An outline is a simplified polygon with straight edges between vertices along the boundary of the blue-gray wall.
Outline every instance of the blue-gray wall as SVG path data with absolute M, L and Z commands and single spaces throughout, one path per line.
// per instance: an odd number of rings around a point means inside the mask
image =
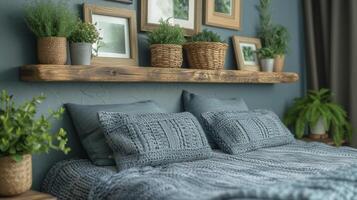
M 303 68 L 304 64 L 303 53 L 303 43 L 302 6 L 300 0 L 273 0 L 273 17 L 275 22 L 287 26 L 291 35 L 290 51 L 287 57 L 286 71 L 297 72 L 301 75 L 301 81 L 293 84 L 263 85 L 230 85 L 204 84 L 200 85 L 190 84 L 126 84 L 112 83 L 108 84 L 98 83 L 28 83 L 19 81 L 18 72 L 19 66 L 26 64 L 36 63 L 36 39 L 26 27 L 23 19 L 24 15 L 24 6 L 28 0 L 0 0 L 0 90 L 5 89 L 14 94 L 18 102 L 28 99 L 43 92 L 48 96 L 47 101 L 41 105 L 40 112 L 46 111 L 50 108 L 55 109 L 68 102 L 86 104 L 104 104 L 139 101 L 140 100 L 153 99 L 170 111 L 176 112 L 181 109 L 180 95 L 182 90 L 184 89 L 204 95 L 222 98 L 243 97 L 251 108 L 266 108 L 274 110 L 281 116 L 289 103 L 296 97 L 301 96 L 304 91 L 304 82 L 305 78 Z M 34 188 L 38 188 L 46 172 L 56 161 L 77 156 L 85 156 L 75 135 L 70 133 L 70 145 L 73 150 L 67 157 L 55 151 L 47 155 L 34 156 L 33 162 Z M 210 27 L 214 31 L 218 32 L 232 46 L 230 37 L 235 34 L 245 36 L 255 36 L 258 23 L 258 14 L 255 8 L 259 0 L 242 0 L 242 26 L 241 31 L 234 31 Z M 141 65 L 149 65 L 149 51 L 145 42 L 145 33 L 139 33 L 139 56 Z M 100 5 L 118 7 L 123 7 L 137 10 L 139 0 L 134 0 L 134 4 L 130 5 L 102 0 L 90 0 L 86 2 Z M 73 127 L 66 113 L 63 121 L 54 124 L 55 128 L 62 127 L 66 128 L 68 132 L 73 133 Z M 226 66 L 237 66 L 231 47 L 227 56 Z M 68 0 L 72 8 L 81 11 L 82 0 Z

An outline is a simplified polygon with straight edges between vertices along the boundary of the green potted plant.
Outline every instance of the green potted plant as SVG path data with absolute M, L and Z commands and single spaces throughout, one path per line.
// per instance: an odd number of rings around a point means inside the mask
M 351 126 L 348 120 L 347 114 L 345 110 L 339 105 L 333 102 L 331 98 L 332 96 L 331 91 L 327 89 L 322 89 L 318 91 L 309 91 L 307 95 L 303 97 L 295 99 L 294 104 L 289 108 L 284 117 L 284 121 L 286 125 L 294 129 L 295 129 L 295 134 L 297 138 L 301 138 L 304 136 L 306 125 L 310 126 L 310 131 L 313 138 L 321 138 L 328 131 L 337 146 L 341 145 L 344 139 L 350 140 L 352 133 Z
M 258 31 L 259 33 L 259 37 L 261 38 L 263 47 L 267 47 L 273 50 L 275 55 L 274 60 L 274 72 L 282 72 L 284 68 L 285 62 L 285 54 L 287 53 L 289 40 L 290 39 L 290 35 L 286 27 L 279 25 L 275 25 L 272 23 L 271 6 L 271 0 L 260 0 L 260 3 L 258 7 L 258 10 L 260 14 L 260 27 Z
M 148 34 L 148 42 L 150 43 L 151 55 L 151 64 L 153 67 L 176 68 L 181 68 L 183 60 L 182 49 L 182 44 L 185 43 L 184 30 L 177 25 L 173 26 L 169 23 L 169 19 L 165 20 L 161 19 L 159 27 L 154 30 Z
M 32 180 L 32 158 L 31 154 L 40 153 L 47 153 L 51 149 L 64 151 L 64 153 L 68 153 L 70 149 L 66 146 L 67 142 L 66 133 L 62 128 L 55 134 L 51 134 L 51 122 L 52 118 L 59 119 L 64 111 L 63 107 L 56 111 L 50 111 L 49 116 L 40 115 L 37 119 L 37 106 L 46 98 L 43 96 L 36 97 L 29 101 L 17 106 L 12 98 L 6 91 L 2 91 L 0 95 L 0 181 L 0 196 L 11 196 L 23 193 L 31 188 Z
M 62 65 L 66 64 L 67 60 L 67 39 L 70 35 L 74 29 L 76 22 L 77 17 L 67 6 L 64 1 L 60 1 L 55 3 L 51 0 L 43 0 L 39 1 L 36 1 L 28 5 L 26 9 L 26 14 L 25 19 L 27 24 L 29 28 L 37 37 L 37 51 L 38 59 L 40 64 L 57 64 Z
M 191 41 L 185 44 L 184 47 L 187 52 L 190 68 L 204 69 L 215 70 L 220 70 L 224 69 L 224 66 L 227 48 L 228 48 L 228 44 L 224 41 L 221 38 L 218 34 L 211 31 L 206 30 L 191 37 Z
M 257 51 L 258 56 L 260 60 L 262 71 L 267 72 L 273 72 L 274 70 L 274 62 L 275 54 L 274 49 L 273 49 L 269 47 L 265 47 L 258 50 Z
M 77 24 L 75 29 L 69 38 L 70 43 L 71 61 L 72 65 L 90 65 L 91 63 L 92 51 L 92 46 L 93 44 L 98 42 L 100 39 L 99 33 L 94 25 L 90 23 L 79 20 Z

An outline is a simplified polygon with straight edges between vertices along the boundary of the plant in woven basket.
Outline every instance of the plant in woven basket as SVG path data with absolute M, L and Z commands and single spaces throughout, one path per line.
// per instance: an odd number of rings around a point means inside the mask
M 184 30 L 177 25 L 173 26 L 169 23 L 169 19 L 165 20 L 161 19 L 159 27 L 154 30 L 148 34 L 148 42 L 152 45 L 150 46 L 151 52 L 151 66 L 155 67 L 178 68 L 181 67 L 183 58 L 182 53 L 182 45 L 186 40 L 184 34 Z
M 27 25 L 32 32 L 37 36 L 38 40 L 38 59 L 41 64 L 66 64 L 67 58 L 67 43 L 66 38 L 70 36 L 74 29 L 76 24 L 77 18 L 76 14 L 69 9 L 65 1 L 54 2 L 53 0 L 37 0 L 27 5 L 26 9 L 25 18 Z
M 318 91 L 309 91 L 307 95 L 303 97 L 295 99 L 294 104 L 289 108 L 284 117 L 284 121 L 286 125 L 294 129 L 296 137 L 301 138 L 304 136 L 306 125 L 309 125 L 312 134 L 324 134 L 330 130 L 330 136 L 332 136 L 335 144 L 340 147 L 344 139 L 350 140 L 352 135 L 352 130 L 351 125 L 348 120 L 347 112 L 340 106 L 332 101 L 332 94 L 330 90 L 326 89 L 322 89 Z
M 224 69 L 224 65 L 225 61 L 226 53 L 228 46 L 221 38 L 218 34 L 206 29 L 201 32 L 195 35 L 191 38 L 190 42 L 186 43 L 184 47 L 187 52 L 188 57 L 188 61 L 190 68 L 201 69 L 216 70 L 220 70 Z
M 94 44 L 98 44 L 101 38 L 99 33 L 95 25 L 95 24 L 90 23 L 79 20 L 74 31 L 69 38 L 69 39 L 71 43 L 71 57 L 72 65 L 90 65 L 91 61 L 92 53 L 92 45 Z M 94 51 L 97 52 L 98 48 Z
M 59 119 L 64 111 L 63 107 L 56 111 L 50 111 L 48 116 L 43 115 L 37 116 L 37 106 L 46 98 L 43 96 L 35 97 L 31 100 L 17 106 L 14 101 L 13 96 L 9 95 L 6 91 L 2 91 L 0 95 L 0 181 L 0 196 L 8 196 L 17 195 L 27 191 L 31 188 L 32 180 L 32 158 L 31 154 L 46 153 L 51 149 L 63 151 L 64 153 L 68 153 L 71 150 L 66 146 L 67 142 L 66 133 L 62 128 L 56 133 L 51 135 L 51 119 Z

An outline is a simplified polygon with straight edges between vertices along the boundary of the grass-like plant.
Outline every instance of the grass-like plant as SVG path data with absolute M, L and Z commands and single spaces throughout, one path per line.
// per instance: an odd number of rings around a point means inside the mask
M 89 43 L 93 44 L 99 41 L 100 37 L 96 27 L 92 24 L 87 22 L 82 22 L 80 19 L 77 23 L 75 30 L 73 32 L 69 38 L 70 41 L 76 43 Z
M 206 29 L 204 29 L 201 33 L 195 34 L 197 35 L 192 36 L 191 41 L 194 42 L 216 42 L 225 43 L 225 41 L 221 39 L 221 38 L 218 34 L 213 32 Z
M 347 113 L 339 104 L 333 103 L 331 98 L 332 94 L 330 90 L 326 89 L 322 89 L 318 91 L 309 91 L 306 97 L 299 98 L 295 99 L 294 104 L 289 108 L 284 117 L 284 121 L 286 125 L 294 129 L 295 129 L 295 134 L 297 138 L 301 138 L 304 136 L 306 125 L 313 127 L 317 124 L 320 119 L 322 119 L 324 123 L 326 130 L 330 130 L 330 135 L 332 135 L 334 141 L 337 146 L 341 146 L 343 139 L 350 140 L 352 135 L 352 131 L 350 123 L 348 121 Z
M 46 98 L 42 95 L 26 102 L 21 105 L 17 106 L 14 101 L 12 96 L 9 95 L 6 91 L 2 91 L 0 95 L 0 157 L 9 156 L 17 161 L 21 161 L 23 155 L 27 154 L 42 153 L 47 153 L 51 149 L 64 151 L 62 152 L 67 153 L 71 150 L 66 146 L 67 142 L 66 131 L 62 128 L 55 134 L 51 134 L 51 119 L 60 119 L 64 111 L 63 107 L 56 111 L 50 111 L 48 116 L 41 115 L 37 118 L 36 116 L 37 112 L 37 105 L 41 103 Z
M 276 54 L 275 55 L 274 49 L 273 49 L 269 47 L 266 47 L 262 48 L 256 51 L 257 55 L 258 53 L 259 58 L 264 59 L 272 59 L 274 58 Z
M 148 42 L 151 44 L 170 44 L 181 45 L 185 43 L 186 41 L 184 34 L 184 30 L 180 27 L 177 25 L 173 26 L 169 23 L 169 19 L 165 20 L 161 19 L 159 27 L 154 30 L 150 33 L 148 35 Z
M 52 0 L 37 0 L 27 5 L 25 19 L 27 24 L 29 28 L 38 38 L 45 37 L 69 37 L 73 31 L 75 27 L 77 19 L 76 14 L 69 9 L 65 1 L 59 1 L 56 3 Z
M 286 27 L 285 27 L 281 25 L 275 25 L 272 30 L 273 34 L 272 45 L 276 54 L 279 55 L 283 55 L 287 53 L 288 52 L 288 48 L 290 37 L 290 35 Z

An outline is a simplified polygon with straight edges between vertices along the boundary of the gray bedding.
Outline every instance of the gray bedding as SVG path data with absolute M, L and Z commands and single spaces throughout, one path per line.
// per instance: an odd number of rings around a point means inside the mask
M 73 160 L 60 162 L 50 170 L 43 184 L 43 191 L 50 193 L 62 199 L 166 199 L 263 199 L 357 199 L 357 150 L 345 147 L 339 149 L 318 143 L 307 143 L 298 141 L 294 143 L 277 147 L 266 148 L 238 155 L 230 155 L 216 152 L 211 159 L 189 162 L 170 164 L 158 167 L 152 167 L 134 168 L 117 172 L 112 169 L 94 166 L 88 160 Z

